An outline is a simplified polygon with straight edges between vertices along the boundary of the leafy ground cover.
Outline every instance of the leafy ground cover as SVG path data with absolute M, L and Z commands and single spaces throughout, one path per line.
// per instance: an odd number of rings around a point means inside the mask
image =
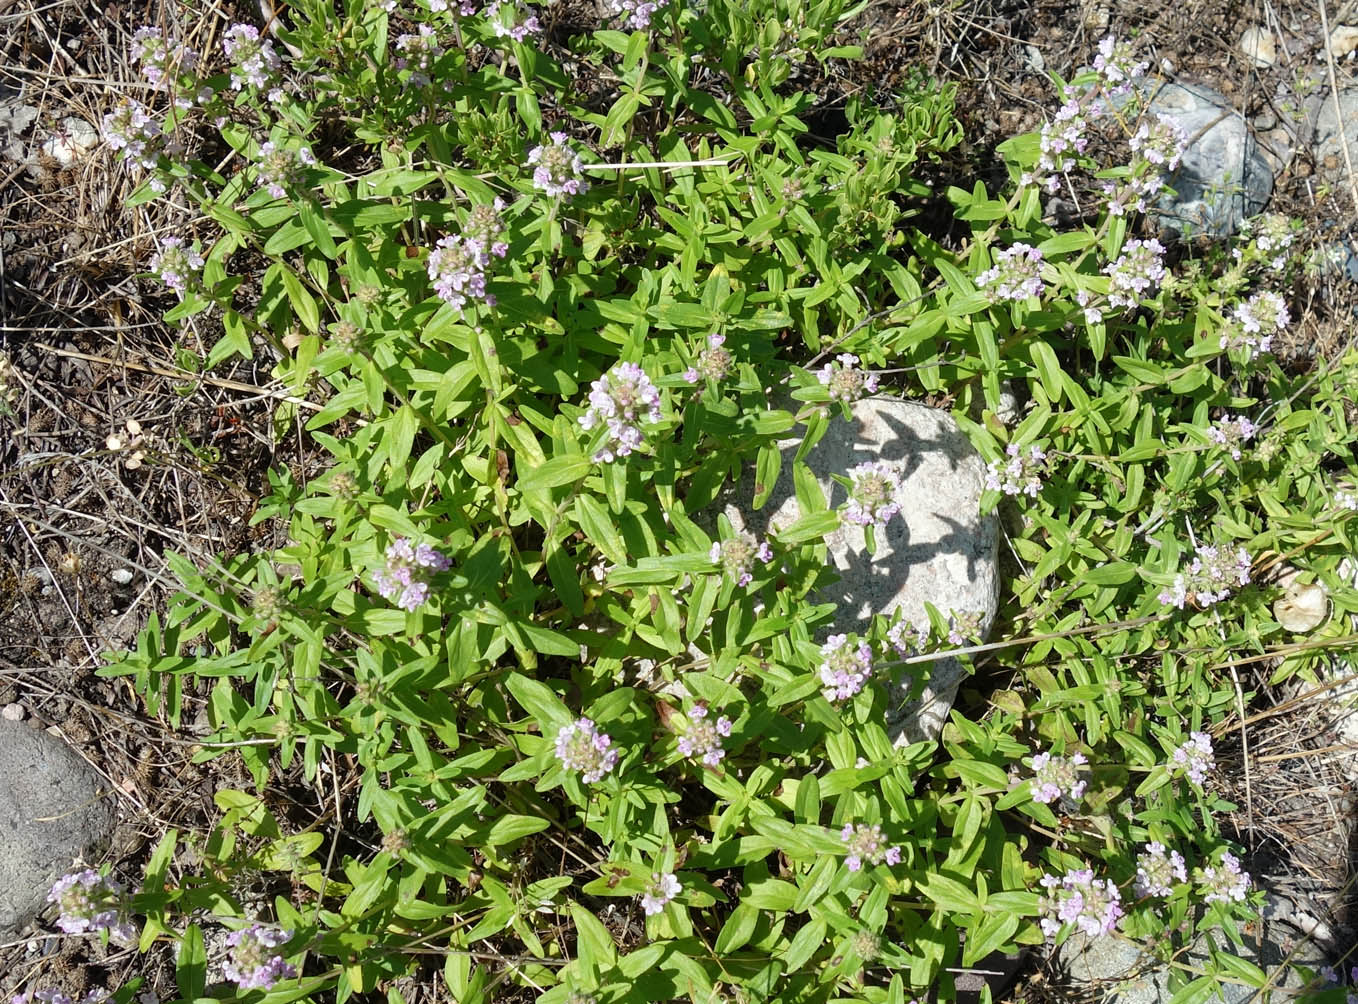
M 1229 244 L 1164 243 L 1145 219 L 1186 137 L 1105 100 L 1149 59 L 1147 36 L 1118 35 L 1034 91 L 1034 131 L 980 131 L 994 151 L 967 149 L 968 83 L 937 71 L 869 75 L 893 30 L 848 3 L 626 7 L 610 9 L 298 2 L 276 20 L 169 18 L 107 40 L 128 58 L 126 92 L 98 118 L 126 188 L 106 190 L 102 212 L 155 221 L 138 232 L 140 282 L 158 294 L 174 342 L 130 372 L 167 379 L 175 405 L 159 415 L 90 409 L 99 447 L 63 459 L 98 466 L 111 507 L 137 506 L 138 550 L 68 543 L 50 510 L 26 511 L 17 536 L 61 542 L 51 581 L 130 567 L 176 583 L 129 648 L 81 634 L 73 657 L 130 745 L 191 735 L 171 762 L 208 779 L 208 805 L 144 812 L 140 846 L 57 889 L 66 959 L 103 960 L 94 986 L 133 996 L 425 1000 L 956 1000 L 956 976 L 998 951 L 1045 947 L 1075 931 L 1172 948 L 1205 931 L 1217 949 L 1206 971 L 1180 973 L 1181 1001 L 1206 999 L 1220 980 L 1265 982 L 1230 947 L 1259 909 L 1260 840 L 1226 766 L 1249 755 L 1245 721 L 1291 680 L 1326 680 L 1332 654 L 1351 647 L 1354 357 L 1343 341 L 1298 339 L 1343 315 L 1306 226 L 1275 212 Z M 798 464 L 780 465 L 778 439 L 815 440 L 871 393 L 925 399 L 955 414 L 992 468 L 984 505 L 1001 511 L 1009 556 L 1001 613 L 985 645 L 941 609 L 929 625 L 879 619 L 862 638 L 836 631 L 836 610 L 807 599 L 827 578 L 823 535 L 846 519 L 892 533 L 892 471 L 845 470 L 854 499 L 834 512 Z M 938 743 L 892 745 L 884 684 L 963 647 L 976 672 Z M 725 484 L 756 478 L 756 509 L 787 478 L 809 515 L 783 532 L 749 537 L 703 519 Z M 34 448 L 35 327 L 14 351 L 9 480 L 56 476 Z M 1328 591 L 1324 619 L 1298 633 L 1273 608 L 1292 572 Z M 158 782 L 132 745 L 120 773 L 134 802 Z M 205 395 L 255 392 L 268 404 L 249 424 Z M 43 966 L 14 991 L 88 989 Z M 188 472 L 202 497 L 192 517 L 162 486 Z M 1057 223 L 1044 211 L 1051 190 L 1069 191 L 1082 211 Z M 116 636 L 131 598 L 111 591 L 98 614 Z M 47 348 L 49 356 L 98 366 L 103 353 Z M 16 606 L 42 600 L 15 575 Z

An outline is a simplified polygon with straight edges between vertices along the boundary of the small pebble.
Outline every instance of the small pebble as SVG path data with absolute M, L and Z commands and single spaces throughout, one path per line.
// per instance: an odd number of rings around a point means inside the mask
M 0 717 L 7 721 L 15 722 L 19 722 L 23 720 L 25 716 L 25 710 L 22 705 L 15 703 L 10 703 L 0 710 Z
M 1338 25 L 1332 31 L 1329 38 L 1329 52 L 1337 59 L 1346 57 L 1358 48 L 1358 26 L 1348 25 Z
M 111 579 L 116 583 L 120 585 L 127 585 L 132 581 L 134 574 L 131 570 L 123 569 L 115 569 L 109 573 Z
M 1260 67 L 1272 66 L 1277 60 L 1276 40 L 1271 32 L 1261 26 L 1252 26 L 1243 33 L 1240 39 L 1239 46 L 1242 52 L 1253 61 L 1254 65 Z

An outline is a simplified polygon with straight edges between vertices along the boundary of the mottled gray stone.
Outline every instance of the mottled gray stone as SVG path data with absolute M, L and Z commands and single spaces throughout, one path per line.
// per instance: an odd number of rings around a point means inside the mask
M 24 156 L 24 144 L 20 138 L 28 129 L 38 116 L 38 109 L 21 101 L 19 92 L 0 84 L 0 157 L 11 160 L 22 160 Z
M 1077 931 L 1056 950 L 1058 964 L 1076 984 L 1092 984 L 1103 992 L 1105 1004 L 1167 1004 L 1174 995 L 1169 986 L 1172 967 L 1126 939 L 1114 936 L 1091 939 Z M 1262 989 L 1245 985 L 1226 973 L 1204 1004 L 1267 1004 L 1293 1000 L 1296 991 L 1309 983 L 1294 966 L 1301 964 L 1316 972 L 1329 961 L 1317 946 L 1283 924 L 1255 924 L 1242 931 L 1244 950 L 1239 950 L 1220 932 L 1214 932 L 1219 954 L 1231 955 L 1260 967 L 1269 976 L 1270 986 Z M 1175 954 L 1175 965 L 1186 983 L 1206 973 L 1213 968 L 1206 934 L 1185 951 Z
M 979 615 L 983 634 L 988 631 L 998 604 L 998 522 L 993 514 L 983 516 L 979 510 L 986 465 L 950 414 L 894 398 L 881 397 L 858 401 L 848 422 L 834 409 L 827 432 L 804 459 L 833 510 L 846 502 L 846 490 L 830 477 L 873 459 L 900 465 L 903 513 L 877 534 L 877 554 L 869 556 L 863 528 L 846 524 L 826 537 L 830 563 L 840 580 L 819 590 L 816 601 L 836 603 L 835 632 L 867 632 L 874 614 L 890 615 L 900 608 L 906 620 L 927 625 L 926 601 L 946 616 L 952 611 Z M 917 666 L 930 674 L 921 695 L 911 701 L 912 681 L 906 677 L 893 683 L 890 731 L 898 743 L 937 739 L 965 671 L 956 659 L 948 658 Z M 757 534 L 789 526 L 802 516 L 793 488 L 793 462 L 801 437 L 780 441 L 784 465 L 776 486 L 762 510 L 753 511 L 753 477 L 748 477 L 725 506 L 735 530 L 748 529 Z
M 1358 88 L 1340 89 L 1337 103 L 1328 86 L 1321 93 L 1308 98 L 1305 103 L 1307 115 L 1308 138 L 1313 148 L 1319 174 L 1327 181 L 1337 182 L 1348 178 L 1348 165 L 1345 158 L 1343 140 L 1347 140 L 1348 155 L 1358 172 Z
M 43 908 L 49 890 L 57 878 L 70 870 L 73 862 L 109 836 L 115 820 L 116 806 L 106 791 L 101 791 L 101 778 L 60 739 L 21 723 L 0 720 L 0 937 L 12 937 Z
M 1148 112 L 1174 121 L 1190 140 L 1180 165 L 1166 180 L 1175 193 L 1162 198 L 1157 208 L 1160 224 L 1188 236 L 1200 233 L 1222 238 L 1235 232 L 1244 219 L 1257 215 L 1266 205 L 1273 189 L 1274 173 L 1245 120 L 1223 95 L 1208 87 L 1194 84 L 1168 83 L 1152 89 Z

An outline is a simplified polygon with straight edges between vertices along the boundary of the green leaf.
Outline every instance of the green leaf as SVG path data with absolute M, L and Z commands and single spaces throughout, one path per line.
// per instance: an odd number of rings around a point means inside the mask
M 296 274 L 290 268 L 282 268 L 281 273 L 283 283 L 294 312 L 311 333 L 318 333 L 320 329 L 319 309 L 314 298 L 304 287 Z
M 963 966 L 970 966 L 1009 943 L 1020 926 L 1020 918 L 1013 914 L 989 913 L 984 916 L 980 925 L 971 931 L 965 943 L 962 962 Z
M 198 924 L 191 922 L 180 937 L 178 953 L 175 963 L 177 988 L 182 999 L 189 1000 L 203 997 L 206 989 L 206 971 L 207 963 L 205 947 L 202 931 Z
M 522 461 L 517 465 L 519 473 L 518 488 L 523 491 L 531 491 L 556 487 L 574 482 L 586 476 L 593 466 L 593 462 L 585 454 L 567 454 L 552 458 L 532 469 L 525 471 Z
M 1062 371 L 1055 353 L 1045 340 L 1038 338 L 1029 343 L 1030 355 L 1040 377 L 1043 387 L 1052 403 L 1060 403 L 1063 388 Z
M 979 909 L 979 900 L 974 890 L 969 888 L 956 880 L 938 873 L 925 874 L 918 884 L 919 890 L 928 898 L 950 913 L 972 913 Z
M 509 814 L 501 817 L 494 822 L 486 839 L 487 846 L 500 847 L 546 829 L 551 825 L 549 820 L 539 816 L 529 816 Z
M 559 729 L 573 720 L 570 711 L 551 689 L 537 681 L 529 679 L 518 673 L 510 673 L 505 681 L 506 687 L 522 707 L 538 721 L 542 734 L 554 736 Z
M 608 930 L 592 912 L 575 901 L 570 901 L 570 912 L 575 925 L 577 936 L 576 946 L 579 958 L 590 968 L 608 969 L 617 963 L 617 948 L 612 936 Z

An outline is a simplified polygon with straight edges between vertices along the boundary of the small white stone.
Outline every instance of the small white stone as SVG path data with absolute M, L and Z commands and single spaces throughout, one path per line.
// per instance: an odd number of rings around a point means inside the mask
M 115 569 L 109 573 L 109 577 L 116 583 L 120 585 L 127 585 L 132 581 L 134 574 L 131 570 L 125 569 Z
M 1338 25 L 1331 31 L 1328 48 L 1331 54 L 1337 59 L 1346 57 L 1356 49 L 1358 49 L 1358 26 L 1348 25 Z
M 1260 26 L 1253 26 L 1245 30 L 1240 39 L 1239 47 L 1244 54 L 1253 61 L 1254 65 L 1260 67 L 1272 66 L 1277 60 L 1276 40 L 1271 32 Z
M 99 143 L 99 133 L 91 124 L 77 117 L 68 117 L 62 121 L 62 131 L 51 136 L 42 144 L 41 151 L 56 160 L 63 168 L 70 168 L 85 154 Z
M 25 710 L 22 705 L 15 703 L 10 703 L 0 710 L 0 717 L 7 721 L 18 722 L 22 721 L 25 716 Z

